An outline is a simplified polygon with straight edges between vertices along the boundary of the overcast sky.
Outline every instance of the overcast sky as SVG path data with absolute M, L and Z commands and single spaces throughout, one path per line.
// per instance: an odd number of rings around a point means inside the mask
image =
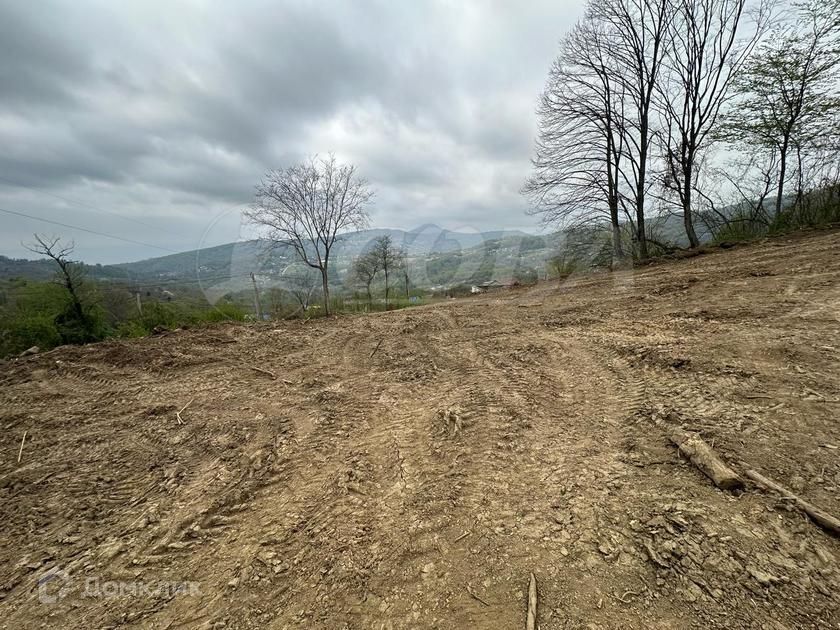
M 120 262 L 241 239 L 239 209 L 253 199 L 253 187 L 266 169 L 285 166 L 312 154 L 334 152 L 339 159 L 355 163 L 377 192 L 372 212 L 373 225 L 410 229 L 430 222 L 453 229 L 536 228 L 518 191 L 528 172 L 535 131 L 535 105 L 560 38 L 582 12 L 581 0 L 384 0 L 232 2 L 202 1 L 0 1 L 0 208 L 138 241 L 129 243 L 0 212 L 0 254 L 25 257 L 21 244 L 35 231 L 75 238 L 78 257 L 91 262 Z

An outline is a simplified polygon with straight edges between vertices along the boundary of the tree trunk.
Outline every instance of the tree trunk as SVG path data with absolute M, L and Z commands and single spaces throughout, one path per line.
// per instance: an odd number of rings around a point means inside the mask
M 322 277 L 323 294 L 324 306 L 324 313 L 326 317 L 330 315 L 328 276 L 328 271 L 326 263 L 320 269 Z
M 620 265 L 624 258 L 623 249 L 621 241 L 621 236 L 620 225 L 613 223 L 612 228 L 613 262 Z
M 780 168 L 775 207 L 775 216 L 778 217 L 781 212 L 784 193 L 784 189 L 787 165 L 787 156 L 789 145 L 789 138 L 785 136 L 780 153 Z
M 648 252 L 647 239 L 645 225 L 645 207 L 644 209 L 645 195 L 646 165 L 647 155 L 647 124 L 646 119 L 642 121 L 640 134 L 643 139 L 639 155 L 639 163 L 637 179 L 636 198 L 637 232 L 637 236 L 639 251 L 639 259 L 646 260 L 649 256 Z
M 644 199 L 642 196 L 637 202 L 636 215 L 637 213 L 637 238 L 639 250 L 639 258 L 645 261 L 648 257 L 648 252 L 645 228 Z
M 619 218 L 619 212 L 617 195 L 611 193 L 609 202 L 610 208 L 610 213 L 612 232 L 613 260 L 614 264 L 619 264 L 623 261 L 624 255 L 621 239 L 621 228 Z
M 623 250 L 621 242 L 621 235 L 619 217 L 619 212 L 617 191 L 613 178 L 613 167 L 612 160 L 613 144 L 611 138 L 612 131 L 611 126 L 608 126 L 607 133 L 609 134 L 607 140 L 607 158 L 606 163 L 607 167 L 608 187 L 608 200 L 612 230 L 613 260 L 614 264 L 620 264 L 623 259 Z
M 388 311 L 389 299 L 389 275 L 388 271 L 387 266 L 384 267 L 385 281 L 385 310 Z
M 683 215 L 685 231 L 691 248 L 696 248 L 700 244 L 693 224 L 692 205 L 692 184 L 693 174 L 690 162 L 683 170 L 683 188 Z M 690 156 L 689 160 L 695 159 Z

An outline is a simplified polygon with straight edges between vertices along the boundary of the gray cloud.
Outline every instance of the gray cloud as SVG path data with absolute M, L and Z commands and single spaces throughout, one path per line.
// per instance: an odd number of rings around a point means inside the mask
M 559 38 L 583 10 L 578 1 L 535 0 L 524 5 L 504 0 L 408 3 L 371 0 L 348 3 L 304 1 L 221 3 L 206 1 L 124 3 L 90 0 L 82 2 L 3 3 L 0 7 L 0 135 L 0 207 L 112 233 L 177 251 L 198 245 L 212 220 L 228 207 L 247 204 L 263 171 L 315 153 L 335 152 L 340 158 L 355 162 L 378 191 L 373 220 L 378 225 L 409 228 L 428 222 L 485 229 L 534 226 L 517 191 L 528 172 L 534 130 L 534 107 Z M 153 256 L 163 252 L 82 233 L 69 233 L 83 259 L 108 262 Z M 0 254 L 25 255 L 18 242 L 34 231 L 65 233 L 63 229 L 0 213 Z M 237 239 L 234 221 L 229 236 L 216 224 L 212 243 Z

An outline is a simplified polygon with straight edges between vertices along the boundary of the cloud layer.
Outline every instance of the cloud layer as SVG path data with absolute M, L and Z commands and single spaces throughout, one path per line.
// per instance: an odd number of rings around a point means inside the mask
M 241 234 L 236 208 L 248 203 L 261 173 L 316 153 L 335 152 L 340 159 L 356 163 L 378 192 L 373 218 L 376 225 L 409 228 L 428 222 L 484 229 L 533 226 L 518 191 L 528 171 L 535 126 L 534 107 L 560 36 L 577 19 L 582 7 L 575 1 L 532 0 L 525 4 L 499 0 L 408 2 L 361 0 L 357 2 L 301 1 L 222 3 L 202 1 L 123 3 L 89 0 L 82 2 L 2 3 L 0 15 L 0 207 L 149 244 L 141 246 L 1 213 L 0 254 L 24 256 L 20 243 L 36 231 L 75 237 L 78 256 L 90 261 L 115 262 L 234 240 Z

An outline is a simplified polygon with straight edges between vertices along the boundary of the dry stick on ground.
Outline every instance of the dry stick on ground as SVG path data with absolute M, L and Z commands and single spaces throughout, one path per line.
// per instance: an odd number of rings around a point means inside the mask
M 744 485 L 743 481 L 737 473 L 724 463 L 711 447 L 695 433 L 691 433 L 680 430 L 676 430 L 671 437 L 671 441 L 678 446 L 680 452 L 687 456 L 691 462 L 713 481 L 721 489 L 732 491 L 743 489 Z
M 830 531 L 836 535 L 840 535 L 840 520 L 809 503 L 777 483 L 754 470 L 748 470 L 745 474 L 749 478 L 764 488 L 773 490 L 781 494 L 784 498 L 792 500 L 796 506 L 804 512 L 816 523 L 825 529 Z
M 267 375 L 270 376 L 275 379 L 277 378 L 276 374 L 268 370 L 267 370 L 253 366 L 248 366 L 249 368 L 253 370 Z
M 476 594 L 471 588 L 469 584 L 465 587 L 469 595 L 481 603 L 485 606 L 491 606 L 487 602 Z
M 373 357 L 379 349 L 384 339 L 380 339 L 373 351 L 370 353 L 369 358 L 373 358 Z
M 192 399 L 178 411 L 176 413 L 176 417 L 179 425 L 182 425 L 183 423 L 181 416 L 181 413 L 189 407 L 192 403 L 194 399 Z
M 23 437 L 22 438 L 18 456 L 17 459 L 17 463 L 20 463 L 24 444 L 28 431 L 24 431 Z
M 537 608 L 537 590 L 536 579 L 534 573 L 530 573 L 530 579 L 526 625 L 526 630 L 536 630 Z

